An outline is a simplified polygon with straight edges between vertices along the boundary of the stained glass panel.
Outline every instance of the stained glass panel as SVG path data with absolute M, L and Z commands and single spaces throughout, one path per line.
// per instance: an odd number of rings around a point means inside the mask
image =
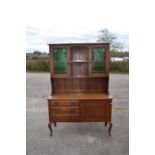
M 106 64 L 105 61 L 106 63 L 105 59 L 106 59 L 105 53 L 106 55 L 105 48 L 93 48 L 92 51 L 92 72 L 95 73 L 105 73 L 106 71 L 106 67 L 105 69 Z
M 67 50 L 64 48 L 55 48 L 53 49 L 54 63 L 54 73 L 57 74 L 65 74 L 67 71 L 67 57 L 66 59 L 67 55 Z

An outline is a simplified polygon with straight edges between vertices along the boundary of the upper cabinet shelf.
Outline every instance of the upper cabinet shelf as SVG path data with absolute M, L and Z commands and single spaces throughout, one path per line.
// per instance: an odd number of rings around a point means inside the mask
M 91 62 L 87 60 L 72 60 L 68 62 L 71 63 L 75 63 L 73 62 L 81 63 L 85 62 L 86 63 Z

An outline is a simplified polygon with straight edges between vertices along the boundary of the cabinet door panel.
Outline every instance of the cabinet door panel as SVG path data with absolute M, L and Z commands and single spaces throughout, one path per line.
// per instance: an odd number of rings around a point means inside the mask
M 67 52 L 66 48 L 54 48 L 53 51 L 53 57 L 54 61 L 53 59 L 54 63 L 54 74 L 66 74 L 67 72 Z
M 106 103 L 102 102 L 104 101 L 99 101 L 93 100 L 95 101 L 82 101 L 81 104 L 81 111 L 82 117 L 106 117 Z
M 96 47 L 94 48 L 92 48 L 92 73 L 95 74 L 105 73 L 106 71 L 106 52 L 105 48 L 101 48 L 100 46 L 100 48 Z

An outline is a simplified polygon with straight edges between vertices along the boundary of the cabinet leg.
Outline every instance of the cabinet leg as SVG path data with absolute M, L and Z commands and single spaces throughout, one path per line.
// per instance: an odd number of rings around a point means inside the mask
M 107 123 L 109 124 L 109 126 L 108 131 L 110 137 L 111 135 L 112 123 L 112 122 Z
M 50 131 L 50 136 L 52 136 L 52 123 L 48 123 L 48 127 Z
M 107 126 L 107 122 L 105 122 L 105 126 Z
M 54 123 L 54 127 L 58 126 L 57 125 L 55 121 Z

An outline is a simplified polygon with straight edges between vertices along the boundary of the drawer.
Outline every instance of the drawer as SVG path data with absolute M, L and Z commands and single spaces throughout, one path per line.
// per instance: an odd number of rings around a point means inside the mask
M 79 114 L 80 112 L 79 108 L 77 107 L 69 107 L 71 108 L 67 107 L 51 107 L 50 110 L 52 113 L 53 114 Z
M 79 102 L 77 101 L 51 101 L 50 103 L 49 101 L 49 106 L 56 107 L 79 107 Z
M 54 114 L 50 116 L 51 120 L 55 122 L 77 122 L 81 119 L 79 119 L 80 117 L 81 116 L 77 114 L 71 115 L 67 115 L 55 114 L 54 116 Z

